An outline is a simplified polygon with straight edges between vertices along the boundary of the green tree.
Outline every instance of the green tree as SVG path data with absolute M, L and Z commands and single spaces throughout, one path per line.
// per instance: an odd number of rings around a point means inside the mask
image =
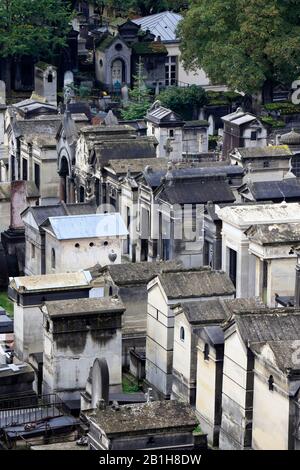
M 26 55 L 30 55 L 37 59 L 50 59 L 56 54 L 58 50 L 66 45 L 66 38 L 70 28 L 71 12 L 70 3 L 62 0 L 0 0 L 0 57 L 20 57 Z
M 148 0 L 93 0 L 93 2 L 96 6 L 103 5 L 111 9 L 118 11 L 124 15 L 127 15 L 131 13 L 139 14 L 143 16 L 153 14 L 167 10 L 179 11 L 187 7 L 188 0 L 162 0 L 158 1 Z
M 293 0 L 190 0 L 190 7 L 179 27 L 179 32 L 182 42 L 181 46 L 183 62 L 187 69 L 194 69 L 201 66 L 206 71 L 213 83 L 225 83 L 231 88 L 251 94 L 270 88 L 274 82 L 290 83 L 299 75 L 300 59 L 300 1 Z
M 200 86 L 192 85 L 193 86 L 180 88 L 181 87 L 170 87 L 160 93 L 158 97 L 162 105 L 181 115 L 183 119 L 188 120 L 194 119 L 198 117 L 199 111 L 201 107 L 207 103 L 207 96 L 204 89 Z
M 137 69 L 137 75 L 134 76 L 134 84 L 133 88 L 129 92 L 129 100 L 128 104 L 124 106 L 124 108 L 121 112 L 122 118 L 126 120 L 130 120 L 141 119 L 146 115 L 147 111 L 150 106 L 150 93 L 145 83 L 145 77 L 143 74 L 143 64 L 140 58 Z

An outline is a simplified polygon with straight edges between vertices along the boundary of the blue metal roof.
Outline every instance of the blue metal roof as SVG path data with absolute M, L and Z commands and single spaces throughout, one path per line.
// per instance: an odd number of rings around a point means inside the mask
M 174 13 L 169 11 L 165 11 L 160 13 L 133 20 L 133 22 L 141 26 L 141 29 L 145 31 L 148 29 L 151 33 L 161 37 L 161 41 L 174 41 L 178 40 L 176 33 L 176 30 L 179 23 L 183 18 L 180 14 Z
M 63 240 L 100 237 L 107 237 L 126 236 L 128 232 L 122 218 L 118 212 L 113 214 L 97 214 L 85 215 L 69 216 L 49 217 L 49 222 L 55 235 L 58 240 Z

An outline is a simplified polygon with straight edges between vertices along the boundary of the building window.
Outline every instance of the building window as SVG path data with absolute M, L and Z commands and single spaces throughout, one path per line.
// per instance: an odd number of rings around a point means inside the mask
M 264 161 L 263 164 L 264 169 L 265 168 L 269 168 L 270 164 L 270 162 L 268 161 Z
M 183 327 L 181 327 L 180 330 L 180 340 L 183 341 L 185 340 L 185 331 Z
M 209 359 L 209 346 L 206 342 L 204 348 L 204 360 L 208 361 Z
M 52 73 L 49 73 L 48 78 L 48 83 L 52 83 L 53 81 L 53 77 Z
M 271 374 L 268 380 L 269 390 L 272 391 L 274 390 L 274 379 L 272 375 Z
M 256 141 L 257 139 L 257 132 L 255 131 L 251 131 L 251 141 Z
M 40 166 L 36 163 L 34 163 L 34 181 L 38 189 L 40 188 Z
M 51 253 L 51 268 L 54 269 L 56 268 L 56 257 L 54 248 L 52 248 Z
M 27 181 L 28 177 L 28 163 L 27 159 L 23 158 L 22 163 L 22 179 L 25 181 Z
M 106 246 L 108 246 L 108 241 L 104 241 L 103 245 Z
M 169 56 L 166 58 L 165 67 L 165 85 L 167 86 L 176 85 L 177 79 L 177 56 Z
M 174 137 L 174 131 L 175 130 L 171 129 L 169 131 L 169 137 L 172 138 Z
M 80 244 L 79 243 L 75 243 L 75 248 L 80 248 Z
M 237 252 L 234 250 L 230 248 L 228 249 L 229 265 L 229 276 L 235 287 L 236 287 L 237 268 Z
M 155 133 L 155 128 L 156 127 L 152 126 L 152 135 L 156 134 Z
M 111 285 L 109 288 L 109 296 L 112 296 L 113 294 L 113 289 Z
M 35 245 L 31 243 L 31 258 L 34 259 L 35 257 Z
M 115 45 L 115 50 L 117 51 L 121 51 L 123 48 L 122 44 L 119 43 Z
M 83 186 L 80 186 L 79 193 L 79 202 L 82 203 L 85 201 L 85 190 Z
M 89 244 L 90 247 L 93 247 L 94 245 L 93 241 L 92 243 L 91 241 Z

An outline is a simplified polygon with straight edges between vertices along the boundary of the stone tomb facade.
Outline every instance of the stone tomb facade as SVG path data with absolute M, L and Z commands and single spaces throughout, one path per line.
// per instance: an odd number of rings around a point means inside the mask
M 80 398 L 80 393 L 85 390 L 90 368 L 94 362 L 95 358 L 106 359 L 109 368 L 110 386 L 111 392 L 122 392 L 122 342 L 121 325 L 122 315 L 125 310 L 123 303 L 116 297 L 94 298 L 46 302 L 42 309 L 44 315 L 43 326 L 44 340 L 43 389 L 44 393 L 56 393 L 64 400 L 75 400 Z

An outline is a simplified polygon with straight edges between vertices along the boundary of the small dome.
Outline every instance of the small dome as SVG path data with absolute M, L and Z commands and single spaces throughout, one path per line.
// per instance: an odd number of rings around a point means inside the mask
M 286 145 L 300 145 L 300 133 L 294 131 L 296 130 L 292 129 L 289 133 L 283 134 L 280 139 L 280 143 Z

